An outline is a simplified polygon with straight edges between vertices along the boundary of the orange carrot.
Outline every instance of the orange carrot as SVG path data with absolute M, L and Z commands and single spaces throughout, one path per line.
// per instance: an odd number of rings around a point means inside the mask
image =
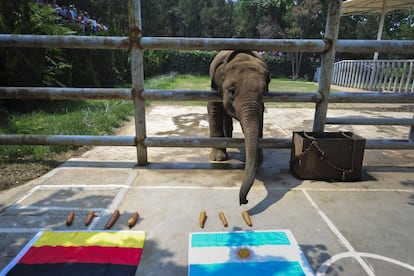
M 74 211 L 71 211 L 68 215 L 66 219 L 66 224 L 67 226 L 71 226 L 73 222 L 75 214 Z
M 207 216 L 205 211 L 203 211 L 200 213 L 199 224 L 201 228 L 204 228 L 205 224 L 205 223 Z
M 243 211 L 242 214 L 243 218 L 245 221 L 247 225 L 251 227 L 252 226 L 252 222 L 249 215 L 247 211 Z
M 136 223 L 139 217 L 139 216 L 138 212 L 134 212 L 136 213 L 133 213 L 132 217 L 129 219 L 127 223 L 129 228 L 132 228 Z
M 228 225 L 227 219 L 226 218 L 223 212 L 219 212 L 219 217 L 222 222 L 224 227 L 227 227 Z
M 119 218 L 120 214 L 119 210 L 115 210 L 113 214 L 109 220 L 108 221 L 105 227 L 106 229 L 110 229 L 115 223 L 118 218 Z
M 91 222 L 93 219 L 95 215 L 95 212 L 94 211 L 90 211 L 88 214 L 86 219 L 85 220 L 85 226 L 88 226 Z

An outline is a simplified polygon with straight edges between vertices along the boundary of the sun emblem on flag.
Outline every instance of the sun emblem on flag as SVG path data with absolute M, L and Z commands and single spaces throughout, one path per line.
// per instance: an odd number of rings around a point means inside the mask
M 249 257 L 251 254 L 248 248 L 242 248 L 237 251 L 237 256 L 241 258 L 241 259 L 245 259 L 249 258 Z

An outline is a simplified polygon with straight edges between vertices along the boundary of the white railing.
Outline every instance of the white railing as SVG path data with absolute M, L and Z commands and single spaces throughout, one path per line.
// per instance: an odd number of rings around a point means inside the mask
M 333 79 L 332 83 L 336 85 L 372 91 L 385 92 L 393 92 L 414 93 L 414 60 L 344 60 L 334 63 Z

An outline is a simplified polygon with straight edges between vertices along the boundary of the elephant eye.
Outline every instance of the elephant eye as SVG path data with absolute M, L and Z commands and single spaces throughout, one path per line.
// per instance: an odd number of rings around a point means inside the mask
M 229 87 L 228 91 L 231 97 L 234 97 L 236 93 L 236 91 L 235 87 L 231 86 L 232 87 Z

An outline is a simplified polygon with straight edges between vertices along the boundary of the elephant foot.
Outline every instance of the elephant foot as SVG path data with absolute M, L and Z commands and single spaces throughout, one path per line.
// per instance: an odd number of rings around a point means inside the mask
M 226 151 L 226 149 L 221 149 L 213 148 L 211 151 L 210 156 L 210 160 L 213 161 L 226 161 L 228 158 Z

